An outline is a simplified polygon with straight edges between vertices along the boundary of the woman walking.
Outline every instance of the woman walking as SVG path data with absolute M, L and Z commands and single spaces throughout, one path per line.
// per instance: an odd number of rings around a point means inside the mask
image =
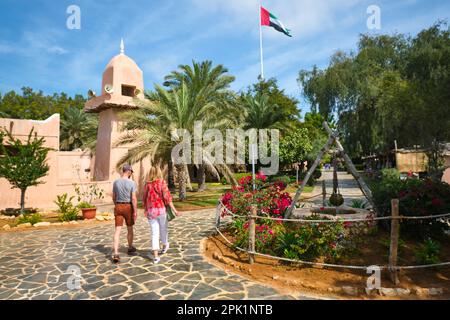
M 166 206 L 170 206 L 173 212 L 178 216 L 180 215 L 173 204 L 171 195 L 166 182 L 163 178 L 162 173 L 159 167 L 151 167 L 144 190 L 143 202 L 145 213 L 150 225 L 152 236 L 152 245 L 154 264 L 160 263 L 159 253 L 163 254 L 167 252 L 169 248 L 168 233 L 168 221 L 166 211 Z M 163 248 L 160 253 L 160 240 L 163 245 Z

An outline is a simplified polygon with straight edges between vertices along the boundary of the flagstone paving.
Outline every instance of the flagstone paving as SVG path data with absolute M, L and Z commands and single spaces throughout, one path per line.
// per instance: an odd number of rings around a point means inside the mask
M 338 178 L 339 192 L 343 195 L 345 205 L 351 205 L 352 200 L 362 200 L 363 202 L 367 202 L 367 200 L 358 186 L 357 182 L 351 174 L 342 171 L 338 171 Z M 322 181 L 325 181 L 326 190 L 328 194 L 331 194 L 333 190 L 333 170 L 322 170 L 322 176 L 317 182 L 312 193 L 314 195 L 322 193 Z M 322 205 L 322 197 L 317 198 L 313 199 L 309 202 L 315 205 Z M 327 195 L 327 200 L 329 199 L 329 195 Z
M 282 295 L 274 289 L 224 271 L 205 261 L 200 251 L 200 241 L 213 232 L 214 210 L 201 210 L 203 211 L 188 212 L 170 223 L 170 238 L 171 248 L 158 265 L 153 265 L 150 256 L 150 237 L 148 223 L 143 217 L 139 218 L 135 230 L 135 244 L 138 250 L 135 255 L 129 256 L 125 253 L 126 247 L 122 248 L 121 263 L 116 265 L 110 261 L 113 224 L 108 224 L 85 227 L 77 229 L 41 230 L 0 234 L 0 299 L 152 299 L 308 299 L 299 295 Z M 122 235 L 122 243 L 126 243 L 125 231 Z

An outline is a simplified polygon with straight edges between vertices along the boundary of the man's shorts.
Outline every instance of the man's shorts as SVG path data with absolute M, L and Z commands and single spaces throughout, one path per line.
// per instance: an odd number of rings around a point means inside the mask
M 123 226 L 123 223 L 125 220 L 126 226 L 133 226 L 135 222 L 134 219 L 133 208 L 131 203 L 117 203 L 115 206 L 114 212 L 115 218 L 115 226 Z

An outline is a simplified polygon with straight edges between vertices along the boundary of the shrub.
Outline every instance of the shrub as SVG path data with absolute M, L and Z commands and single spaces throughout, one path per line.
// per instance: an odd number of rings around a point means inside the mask
M 320 257 L 333 261 L 339 258 L 342 248 L 341 243 L 344 238 L 344 225 L 340 222 L 334 223 L 308 223 L 290 226 L 280 233 L 276 240 L 276 245 L 275 250 L 279 255 L 290 259 L 301 260 L 314 260 Z M 307 218 L 312 220 L 321 219 L 325 219 L 321 216 L 313 215 Z
M 223 185 L 227 185 L 228 184 L 227 179 L 223 176 L 220 181 L 221 184 Z
M 66 221 L 70 221 L 77 220 L 79 211 L 77 207 L 75 207 L 72 203 L 73 197 L 68 198 L 68 195 L 69 194 L 65 193 L 57 196 L 57 200 L 54 202 L 58 207 L 58 212 L 60 213 L 59 218 L 59 220 L 64 222 Z
M 358 209 L 365 209 L 367 206 L 367 202 L 364 201 L 360 199 L 353 199 L 351 202 L 350 207 Z
M 416 252 L 416 258 L 418 263 L 425 264 L 435 264 L 440 262 L 439 256 L 440 250 L 440 244 L 436 242 L 429 238 L 424 242 L 424 243 L 420 245 Z
M 242 172 L 244 173 L 240 172 L 242 173 L 234 173 L 234 176 L 237 181 L 238 181 L 244 177 L 249 176 L 249 175 L 252 176 L 252 173 Z
M 386 168 L 381 170 L 381 178 L 384 180 L 399 180 L 400 178 L 400 173 L 397 169 L 393 168 Z
M 271 178 L 271 182 L 281 182 L 286 187 L 290 184 L 291 180 L 292 179 L 288 176 L 282 175 L 284 176 L 275 176 Z
M 18 218 L 18 224 L 29 223 L 30 223 L 33 225 L 42 221 L 42 217 L 40 214 L 36 213 L 32 214 L 24 214 Z
M 404 180 L 386 178 L 372 185 L 373 197 L 376 206 L 379 212 L 380 216 L 390 216 L 391 199 L 398 198 L 400 202 L 399 211 L 401 215 L 410 216 L 417 216 L 436 215 L 450 212 L 450 185 L 443 182 L 431 180 L 408 179 Z M 448 230 L 449 226 L 445 223 L 436 219 L 425 219 L 421 220 L 403 220 L 401 226 L 402 232 L 421 239 L 425 239 L 430 236 L 434 238 L 444 236 L 444 231 Z M 386 227 L 390 223 L 381 223 Z
M 268 184 L 265 176 L 258 174 L 256 178 L 256 190 L 253 190 L 252 176 L 244 176 L 239 181 L 239 185 L 223 195 L 222 202 L 231 212 L 242 217 L 233 216 L 231 228 L 233 235 L 235 247 L 248 248 L 248 221 L 247 216 L 253 204 L 257 207 L 258 213 L 262 218 L 256 220 L 255 233 L 255 249 L 259 252 L 297 260 L 312 260 L 323 257 L 327 260 L 335 260 L 339 258 L 343 249 L 343 243 L 344 235 L 350 233 L 342 222 L 297 224 L 289 223 L 284 224 L 280 221 L 266 219 L 262 217 L 282 217 L 292 201 L 288 193 L 284 192 L 285 185 L 279 181 Z M 318 219 L 317 214 L 306 219 Z M 228 212 L 224 210 L 221 215 L 225 216 Z
M 253 183 L 251 175 L 244 176 L 239 181 L 239 185 L 232 188 L 233 189 L 222 196 L 222 203 L 232 212 L 239 215 L 247 215 L 253 205 L 257 206 L 258 214 L 263 216 L 282 217 L 286 210 L 291 205 L 292 200 L 288 192 L 284 192 L 286 186 L 281 182 L 267 183 L 267 177 L 261 174 L 257 174 L 255 181 L 256 190 L 253 190 Z M 225 210 L 222 214 L 226 214 Z

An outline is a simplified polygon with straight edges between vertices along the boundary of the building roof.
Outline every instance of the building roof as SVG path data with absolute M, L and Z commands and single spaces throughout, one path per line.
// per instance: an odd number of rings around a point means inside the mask
M 123 40 L 121 40 L 120 53 L 111 59 L 105 68 L 102 79 L 102 84 L 101 95 L 92 97 L 85 103 L 85 112 L 98 112 L 110 108 L 122 108 L 126 109 L 138 107 L 134 101 L 135 98 L 144 99 L 143 73 L 134 60 L 124 54 L 124 47 Z

